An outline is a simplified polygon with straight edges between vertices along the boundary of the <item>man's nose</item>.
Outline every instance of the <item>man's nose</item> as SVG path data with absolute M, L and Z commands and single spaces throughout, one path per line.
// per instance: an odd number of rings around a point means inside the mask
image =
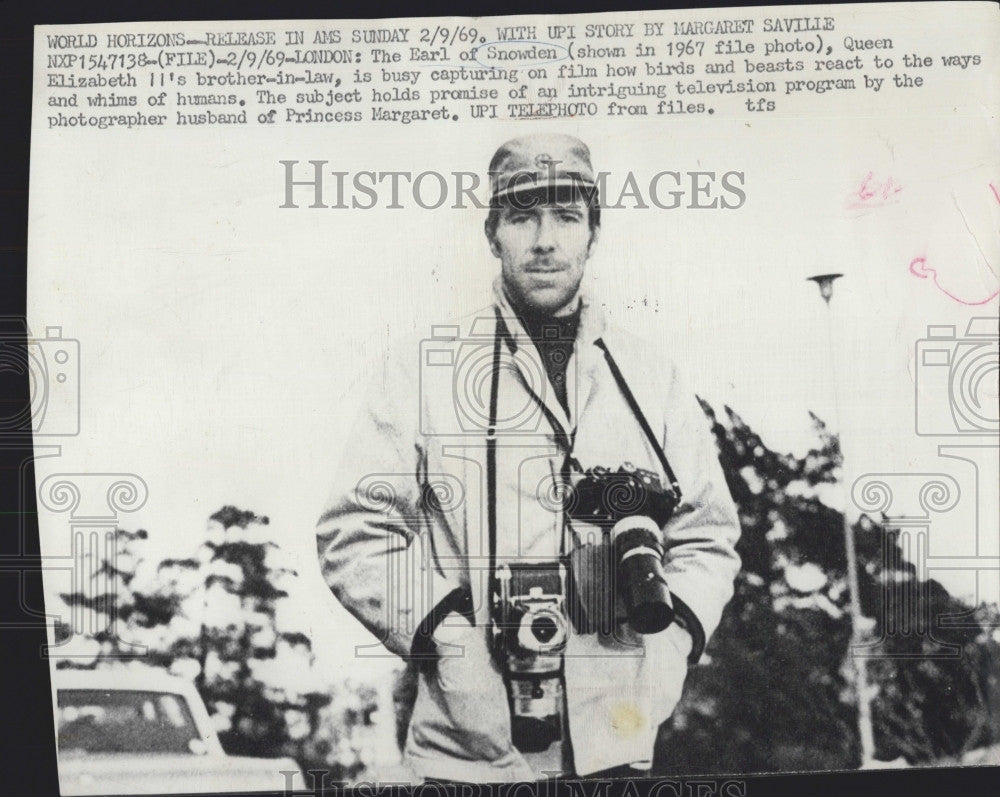
M 538 253 L 545 253 L 553 251 L 556 245 L 555 234 L 555 226 L 550 214 L 542 214 L 538 226 L 535 241 L 533 246 L 533 250 Z

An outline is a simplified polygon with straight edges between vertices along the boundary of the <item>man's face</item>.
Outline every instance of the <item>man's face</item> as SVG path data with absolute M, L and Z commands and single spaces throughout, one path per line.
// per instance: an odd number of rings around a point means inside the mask
M 499 221 L 490 242 L 492 253 L 501 260 L 502 277 L 510 298 L 520 307 L 537 314 L 556 315 L 569 308 L 577 293 L 597 232 L 591 233 L 588 221 L 588 208 L 581 202 L 540 202 L 531 208 L 509 206 L 501 207 Z M 522 206 L 532 203 L 522 200 Z

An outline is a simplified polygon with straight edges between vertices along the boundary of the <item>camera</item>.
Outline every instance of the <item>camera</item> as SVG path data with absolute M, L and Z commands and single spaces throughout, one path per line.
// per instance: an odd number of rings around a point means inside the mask
M 928 326 L 926 339 L 917 341 L 915 356 L 916 410 L 916 430 L 919 435 L 991 435 L 1000 431 L 1000 412 L 996 392 L 997 379 L 1000 374 L 1000 348 L 997 318 L 979 317 L 970 320 L 964 337 L 958 337 L 954 326 Z
M 657 473 L 625 463 L 615 471 L 600 466 L 583 471 L 577 463 L 572 463 L 571 488 L 564 497 L 564 508 L 571 521 L 597 526 L 608 539 L 611 561 L 609 570 L 613 575 L 613 585 L 583 583 L 586 574 L 574 572 L 572 616 L 578 629 L 585 633 L 607 626 L 607 609 L 618 614 L 613 596 L 618 598 L 624 617 L 635 631 L 642 634 L 652 634 L 664 630 L 674 619 L 673 603 L 662 565 L 664 552 L 660 530 L 673 514 L 680 500 L 674 486 L 663 487 Z M 613 591 L 612 600 L 602 600 L 602 591 Z
M 493 606 L 494 653 L 505 675 L 511 711 L 512 742 L 522 752 L 542 752 L 562 737 L 563 724 L 562 657 L 570 630 L 566 609 L 567 571 L 563 562 L 522 563 L 514 562 L 498 566 L 496 574 L 499 595 Z

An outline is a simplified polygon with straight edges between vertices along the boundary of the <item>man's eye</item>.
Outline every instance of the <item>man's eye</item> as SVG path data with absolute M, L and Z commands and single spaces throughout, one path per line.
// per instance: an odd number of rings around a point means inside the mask
M 574 222 L 578 222 L 582 220 L 582 216 L 579 214 L 570 212 L 567 212 L 559 214 L 559 220 L 563 222 L 573 223 Z
M 517 224 L 524 223 L 530 218 L 529 214 L 521 213 L 509 215 L 507 219 L 508 223 Z

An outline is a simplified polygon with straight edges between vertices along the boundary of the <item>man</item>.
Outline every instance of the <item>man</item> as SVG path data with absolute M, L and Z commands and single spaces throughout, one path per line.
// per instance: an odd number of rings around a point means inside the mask
M 664 352 L 606 325 L 598 305 L 581 291 L 583 273 L 600 235 L 600 208 L 588 147 L 569 135 L 532 135 L 504 143 L 490 163 L 492 202 L 485 229 L 491 251 L 501 262 L 491 308 L 417 345 L 391 352 L 351 439 L 318 533 L 321 569 L 334 594 L 390 651 L 419 664 L 418 688 L 404 752 L 416 775 L 431 780 L 481 782 L 534 780 L 556 773 L 578 777 L 639 772 L 650 766 L 657 727 L 670 716 L 679 698 L 689 662 L 697 662 L 732 593 L 739 525 L 704 417 Z M 659 632 L 640 634 L 618 611 L 613 626 L 562 632 L 560 592 L 619 596 L 621 587 L 580 565 L 615 555 L 608 526 L 589 526 L 573 515 L 572 489 L 586 473 L 629 472 L 666 488 L 655 496 L 679 495 L 679 503 L 653 521 L 643 504 L 624 524 L 656 539 L 630 553 L 651 556 L 670 593 L 673 622 Z M 526 693 L 512 685 L 519 675 L 505 649 L 498 607 L 512 585 L 511 573 L 521 562 L 580 570 L 563 587 L 524 588 L 543 610 L 537 627 L 559 650 L 536 658 L 557 675 L 529 673 Z M 518 740 L 525 724 L 557 709 L 552 743 Z M 682 340 L 667 347 L 683 352 Z

